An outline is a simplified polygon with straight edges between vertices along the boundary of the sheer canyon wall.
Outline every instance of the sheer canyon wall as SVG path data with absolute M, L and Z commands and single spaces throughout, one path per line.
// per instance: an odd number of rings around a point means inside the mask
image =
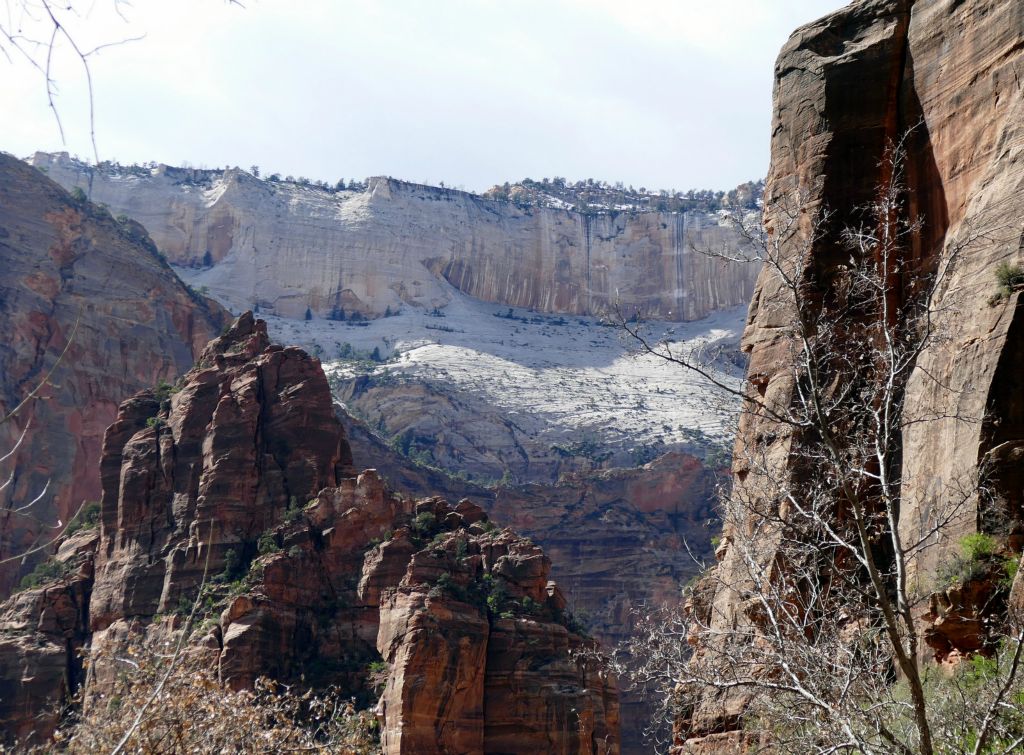
M 984 462 L 990 465 L 995 497 L 1002 500 L 1004 522 L 990 522 L 977 496 L 934 548 L 926 549 L 912 564 L 912 581 L 927 607 L 938 565 L 956 553 L 962 535 L 995 527 L 1018 554 L 1024 526 L 1020 460 L 1024 447 L 1024 406 L 1018 385 L 1024 350 L 1024 317 L 1018 289 L 1000 298 L 995 272 L 1000 263 L 1020 264 L 1024 256 L 1024 5 L 1018 0 L 861 0 L 795 32 L 777 60 L 772 137 L 772 163 L 765 197 L 768 227 L 784 223 L 783 210 L 796 199 L 807 216 L 822 208 L 833 212 L 832 221 L 783 250 L 796 262 L 805 243 L 811 243 L 811 279 L 827 289 L 830 273 L 848 259 L 836 231 L 864 216 L 857 214 L 887 179 L 883 154 L 891 141 L 905 140 L 908 221 L 923 223 L 901 262 L 902 270 L 927 273 L 954 261 L 935 302 L 937 334 L 920 356 L 906 390 L 906 416 L 931 418 L 907 425 L 902 438 L 903 479 L 899 525 L 905 542 L 915 542 L 944 495 L 953 496 Z M 780 282 L 765 268 L 755 290 L 743 346 L 750 355 L 749 383 L 768 405 L 784 405 L 793 400 L 794 382 L 788 330 L 792 313 L 779 306 Z M 790 436 L 767 417 L 751 412 L 741 418 L 734 471 L 740 497 L 771 510 L 743 459 L 757 457 L 791 471 Z M 680 738 L 692 752 L 734 751 L 746 698 L 741 692 L 709 696 L 680 722 Z M 752 626 L 747 604 L 738 590 L 719 589 L 710 612 L 722 633 Z M 981 608 L 939 595 L 950 604 L 928 633 L 931 653 L 948 652 L 958 639 L 944 634 L 952 619 L 979 620 Z M 742 573 L 727 530 L 719 553 L 725 582 Z
M 334 191 L 292 183 L 264 181 L 238 169 L 214 171 L 159 167 L 141 172 L 96 169 L 61 154 L 36 154 L 31 162 L 67 188 L 82 187 L 93 200 L 142 223 L 171 263 L 210 267 L 197 280 L 237 311 L 258 305 L 262 312 L 301 318 L 308 308 L 325 318 L 340 309 L 372 317 L 403 306 L 443 307 L 449 299 L 444 282 L 481 300 L 552 313 L 603 314 L 611 305 L 663 320 L 695 320 L 715 310 L 748 302 L 757 273 L 756 265 L 727 261 L 695 251 L 736 249 L 743 243 L 738 233 L 716 215 L 648 212 L 586 215 L 568 210 L 519 206 L 466 193 L 379 177 L 369 179 L 365 191 Z

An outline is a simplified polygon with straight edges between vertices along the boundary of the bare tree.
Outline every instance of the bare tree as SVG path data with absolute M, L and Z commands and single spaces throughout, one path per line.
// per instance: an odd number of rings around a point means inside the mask
M 136 40 L 142 37 L 122 38 L 90 46 L 84 45 L 82 29 L 88 22 L 86 17 L 94 10 L 90 4 L 79 2 L 54 2 L 50 0 L 6 0 L 0 14 L 0 52 L 9 64 L 23 63 L 43 79 L 49 107 L 54 117 L 62 142 L 66 141 L 64 127 L 57 104 L 58 92 L 58 62 L 61 47 L 68 49 L 84 74 L 88 99 L 89 133 L 95 161 L 99 162 L 98 150 L 96 146 L 94 92 L 90 61 L 105 48 Z M 122 9 L 129 4 L 124 0 L 109 0 L 114 12 L 123 19 Z
M 1020 668 L 1024 629 L 1018 617 L 1007 616 L 985 636 L 978 658 L 947 678 L 924 661 L 928 600 L 939 586 L 932 575 L 913 575 L 915 560 L 949 536 L 952 528 L 989 496 L 983 468 L 949 481 L 915 504 L 923 519 L 911 538 L 899 522 L 906 472 L 902 463 L 902 434 L 914 424 L 941 421 L 976 423 L 983 419 L 949 412 L 951 388 L 937 375 L 923 375 L 931 402 L 907 405 L 905 389 L 922 353 L 949 336 L 935 325 L 956 303 L 942 292 L 964 249 L 992 239 L 993 231 L 970 230 L 947 242 L 945 254 L 931 267 L 913 261 L 909 250 L 923 226 L 905 212 L 904 143 L 892 144 L 882 166 L 887 179 L 859 225 L 836 232 L 829 212 L 813 210 L 800 194 L 777 201 L 771 229 L 737 218 L 764 265 L 759 305 L 779 326 L 776 356 L 785 369 L 772 380 L 754 373 L 740 391 L 717 378 L 701 352 L 674 352 L 670 344 L 650 342 L 639 325 L 621 322 L 642 349 L 704 376 L 725 396 L 742 402 L 742 422 L 753 439 L 741 432 L 734 459 L 734 483 L 721 502 L 723 530 L 719 564 L 707 571 L 687 610 L 648 621 L 616 659 L 620 670 L 640 684 L 655 688 L 684 736 L 688 727 L 703 730 L 702 714 L 748 723 L 750 746 L 789 752 L 930 753 L 1015 752 L 1024 742 Z M 1005 609 L 1007 587 L 997 577 L 1017 556 L 994 538 L 973 574 L 952 579 L 988 579 Z M 822 238 L 832 238 L 844 256 L 825 266 L 811 253 Z
M 60 68 L 63 49 L 69 52 L 73 62 L 84 77 L 88 104 L 89 136 L 95 162 L 100 161 L 96 142 L 94 84 L 91 66 L 92 60 L 105 49 L 141 40 L 143 36 L 117 36 L 92 43 L 88 42 L 94 16 L 99 12 L 111 11 L 129 26 L 124 12 L 132 6 L 131 0 L 106 0 L 102 3 L 73 0 L 5 0 L 0 6 L 0 54 L 10 65 L 23 64 L 42 79 L 49 107 L 55 120 L 62 142 L 66 142 L 64 125 L 58 105 L 59 81 L 71 72 Z M 239 0 L 224 0 L 227 4 L 244 7 Z

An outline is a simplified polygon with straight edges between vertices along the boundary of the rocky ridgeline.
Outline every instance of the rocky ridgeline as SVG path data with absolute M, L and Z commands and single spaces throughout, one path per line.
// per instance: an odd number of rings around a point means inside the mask
M 229 318 L 218 304 L 191 293 L 161 258 L 143 228 L 133 221 L 118 222 L 100 207 L 75 199 L 43 174 L 9 155 L 0 152 L 0 332 L 0 417 L 12 411 L 56 365 L 51 381 L 12 420 L 0 426 L 0 457 L 13 449 L 23 431 L 26 436 L 14 455 L 0 463 L 0 474 L 14 482 L 5 492 L 0 558 L 26 549 L 29 544 L 52 536 L 58 520 L 66 522 L 83 503 L 100 499 L 99 458 L 104 430 L 115 419 L 120 401 L 141 389 L 180 375 Z M 19 562 L 0 565 L 0 594 L 6 594 L 17 581 Z M 10 511 L 30 503 L 45 490 L 45 494 L 22 515 Z
M 384 178 L 370 178 L 364 189 L 338 191 L 286 182 L 263 181 L 241 170 L 189 171 L 161 166 L 150 171 L 96 169 L 60 154 L 37 153 L 31 162 L 65 187 L 82 186 L 93 200 L 144 224 L 166 258 L 175 264 L 207 267 L 195 280 L 238 311 L 258 305 L 264 312 L 301 319 L 308 308 L 323 318 L 339 311 L 375 317 L 404 306 L 443 307 L 449 299 L 444 282 L 480 300 L 552 313 L 602 314 L 613 304 L 663 320 L 694 320 L 718 309 L 748 302 L 757 271 L 754 266 L 708 257 L 691 247 L 734 248 L 741 244 L 738 234 L 712 214 L 652 212 L 592 215 L 563 209 L 533 207 Z
M 105 438 L 102 463 L 103 491 L 98 537 L 86 531 L 68 540 L 59 555 L 70 563 L 65 577 L 14 596 L 0 609 L 0 668 L 4 669 L 0 713 L 8 736 L 42 735 L 57 722 L 51 709 L 82 681 L 78 650 L 90 645 L 93 683 L 100 691 L 117 677 L 114 656 L 141 637 L 173 633 L 198 599 L 201 619 L 188 652 L 215 665 L 227 685 L 242 689 L 262 675 L 313 685 L 336 684 L 365 702 L 383 684 L 377 707 L 384 752 L 516 752 L 613 753 L 618 751 L 618 703 L 614 683 L 570 653 L 588 641 L 575 632 L 561 591 L 550 578 L 550 562 L 533 542 L 491 524 L 482 509 L 466 500 L 454 507 L 439 498 L 413 500 L 391 493 L 373 469 L 354 475 L 350 452 L 319 363 L 298 349 L 270 345 L 264 323 L 246 313 L 204 350 L 196 367 L 166 393 L 144 391 L 125 402 Z
M 979 531 L 996 536 L 1005 555 L 1018 555 L 1024 542 L 1021 459 L 1024 454 L 1024 404 L 1019 387 L 1024 358 L 1024 317 L 1018 289 L 999 297 L 995 272 L 1000 263 L 1021 264 L 1020 220 L 1024 215 L 1024 99 L 1019 73 L 1024 61 L 1024 4 L 1014 0 L 861 0 L 795 32 L 777 60 L 771 167 L 765 194 L 768 226 L 784 222 L 784 198 L 800 190 L 802 204 L 835 212 L 824 235 L 810 239 L 817 278 L 826 281 L 847 259 L 826 232 L 858 220 L 857 210 L 876 197 L 886 163 L 883 157 L 888 141 L 906 138 L 910 220 L 924 223 L 904 264 L 923 272 L 943 266 L 962 248 L 934 303 L 936 337 L 928 343 L 907 386 L 905 415 L 935 418 L 907 425 L 902 438 L 903 485 L 898 525 L 904 542 L 915 542 L 928 524 L 929 491 L 953 490 L 985 463 L 1001 511 L 993 515 L 976 495 L 938 544 L 915 557 L 909 579 L 922 593 L 918 611 L 926 624 L 927 657 L 951 665 L 987 645 L 998 614 L 1006 615 L 1006 596 L 988 568 L 955 589 L 941 587 L 940 566 L 957 557 L 962 537 Z M 743 345 L 750 355 L 749 376 L 770 405 L 784 405 L 793 398 L 791 353 L 771 274 L 762 274 L 755 292 Z M 736 752 L 746 692 L 709 697 L 680 724 L 693 739 L 685 744 L 686 752 Z M 737 445 L 768 467 L 793 468 L 789 433 L 750 412 L 742 416 Z M 754 621 L 743 595 L 723 590 L 713 597 L 715 642 Z M 736 464 L 739 494 L 755 510 L 772 505 L 759 497 L 755 475 Z M 741 570 L 724 532 L 720 566 L 727 581 Z M 1019 576 L 1009 601 L 1024 604 L 1024 587 Z M 795 260 L 805 239 L 797 239 L 785 251 Z M 948 397 L 936 408 L 937 392 Z
M 397 489 L 415 496 L 441 492 L 451 499 L 467 498 L 480 505 L 495 520 L 538 543 L 552 560 L 552 575 L 566 597 L 570 611 L 604 647 L 612 647 L 630 637 L 642 607 L 678 604 L 682 586 L 699 572 L 698 560 L 712 560 L 711 532 L 717 530 L 716 489 L 724 471 L 710 468 L 694 456 L 678 452 L 667 453 L 643 467 L 568 474 L 556 484 L 532 484 L 487 488 L 414 464 L 383 443 L 361 423 L 350 417 L 344 420 L 357 467 L 372 465 Z M 624 691 L 621 698 L 621 731 L 623 752 L 649 752 L 642 732 L 650 717 L 650 703 Z

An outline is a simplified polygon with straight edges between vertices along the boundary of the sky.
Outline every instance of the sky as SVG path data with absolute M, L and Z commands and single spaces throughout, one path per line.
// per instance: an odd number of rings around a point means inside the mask
M 244 0 L 75 0 L 65 22 L 80 50 L 115 42 L 87 58 L 94 89 L 95 137 L 99 159 L 208 167 L 258 165 L 264 171 L 331 181 L 379 175 L 481 191 L 503 181 L 560 176 L 573 180 L 592 178 L 652 189 L 728 188 L 765 175 L 768 167 L 773 65 L 779 50 L 793 29 L 847 4 L 842 0 Z M 59 38 L 50 67 L 65 140 L 48 105 L 45 76 L 14 49 L 0 57 L 0 149 L 24 157 L 37 150 L 69 152 L 93 160 L 86 78 L 66 39 Z M 0 8 L 0 24 L 31 38 L 45 36 L 45 24 L 33 8 L 37 0 L 12 0 Z M 45 56 L 33 54 L 43 69 Z

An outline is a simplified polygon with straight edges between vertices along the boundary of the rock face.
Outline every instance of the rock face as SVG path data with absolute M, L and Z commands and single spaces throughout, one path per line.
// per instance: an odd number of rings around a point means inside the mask
M 683 585 L 699 571 L 693 558 L 712 560 L 711 536 L 719 521 L 713 507 L 718 476 L 698 459 L 682 452 L 668 453 L 643 467 L 570 475 L 554 485 L 535 484 L 499 490 L 488 510 L 495 520 L 535 539 L 554 562 L 553 574 L 568 597 L 571 610 L 604 646 L 612 647 L 632 636 L 636 612 L 645 606 L 677 605 Z M 650 752 L 642 732 L 650 721 L 650 703 L 625 692 L 622 697 L 622 751 L 633 753 Z
M 0 416 L 12 411 L 53 367 L 66 347 L 67 351 L 39 398 L 23 407 L 14 420 L 0 427 L 0 450 L 11 451 L 23 431 L 29 429 L 17 454 L 3 464 L 4 479 L 13 472 L 13 487 L 5 492 L 1 552 L 5 557 L 41 535 L 35 519 L 51 527 L 60 519 L 66 522 L 85 500 L 99 500 L 100 482 L 97 472 L 104 429 L 115 419 L 119 402 L 144 387 L 175 378 L 191 365 L 195 355 L 223 324 L 224 312 L 218 305 L 191 294 L 159 256 L 142 228 L 133 222 L 120 223 L 92 204 L 74 201 L 63 189 L 38 171 L 9 155 L 0 153 L 0 329 L 5 334 L 0 349 Z M 18 576 L 16 563 L 0 566 L 0 594 L 7 594 Z M 46 488 L 46 493 L 27 513 L 36 519 L 11 513 L 11 509 L 33 500 Z
M 240 170 L 200 171 L 160 167 L 142 175 L 94 170 L 66 156 L 38 153 L 32 161 L 63 185 L 87 188 L 91 198 L 143 223 L 172 263 L 213 266 L 197 280 L 237 310 L 254 306 L 287 317 L 303 317 L 307 307 L 322 317 L 338 308 L 372 317 L 403 306 L 442 307 L 449 301 L 441 280 L 478 299 L 553 313 L 600 314 L 617 301 L 627 310 L 639 308 L 652 317 L 669 320 L 697 320 L 709 312 L 748 301 L 756 272 L 751 265 L 724 263 L 690 249 L 738 244 L 738 236 L 711 215 L 648 213 L 587 216 L 567 210 L 525 208 L 464 193 L 381 178 L 368 179 L 366 191 L 331 191 L 289 183 L 262 181 Z
M 358 468 L 372 464 L 397 490 L 414 495 L 444 493 L 453 499 L 465 497 L 480 505 L 496 523 L 507 526 L 537 542 L 552 559 L 552 575 L 566 596 L 571 613 L 607 648 L 628 638 L 634 625 L 631 610 L 645 604 L 655 606 L 679 600 L 681 586 L 698 572 L 692 556 L 711 559 L 710 529 L 718 529 L 713 504 L 718 476 L 697 458 L 683 453 L 669 453 L 642 467 L 568 475 L 556 484 L 536 484 L 487 488 L 443 475 L 413 464 L 382 443 L 359 420 L 343 417 Z M 621 702 L 622 752 L 646 752 L 641 731 L 650 718 L 649 705 L 624 693 Z
M 105 436 L 102 464 L 101 536 L 90 619 L 98 642 L 112 624 L 174 611 L 182 598 L 188 599 L 205 572 L 217 575 L 225 570 L 231 550 L 236 558 L 253 557 L 258 537 L 290 508 L 301 506 L 323 488 L 337 486 L 352 462 L 348 446 L 333 414 L 329 388 L 318 363 L 299 349 L 271 346 L 263 323 L 248 313 L 237 319 L 225 335 L 213 340 L 202 353 L 196 367 L 164 395 L 148 390 L 127 400 Z
M 938 296 L 936 330 L 943 334 L 922 353 L 907 387 L 907 411 L 918 417 L 926 406 L 945 418 L 910 425 L 903 435 L 903 491 L 899 525 L 905 542 L 915 541 L 922 529 L 929 491 L 950 489 L 987 459 L 992 462 L 997 495 L 1007 503 L 1001 521 L 993 521 L 976 499 L 939 545 L 913 563 L 913 579 L 926 594 L 933 589 L 937 567 L 955 553 L 960 536 L 976 531 L 1008 531 L 1010 546 L 1019 551 L 1022 522 L 1019 450 L 1024 447 L 1024 413 L 1018 388 L 1024 318 L 1016 293 L 990 302 L 997 288 L 994 272 L 999 263 L 1021 264 L 1024 245 L 1019 225 L 1024 209 L 1024 97 L 1018 73 L 1024 61 L 1024 5 L 1014 0 L 862 0 L 794 33 L 777 60 L 771 167 L 766 194 L 768 227 L 780 219 L 769 209 L 786 195 L 800 189 L 810 209 L 826 207 L 836 213 L 831 226 L 813 243 L 813 263 L 822 274 L 843 261 L 831 232 L 851 222 L 885 177 L 881 173 L 886 142 L 906 136 L 910 216 L 924 223 L 907 263 L 924 272 L 948 263 L 959 244 L 964 248 Z M 744 343 L 750 355 L 749 378 L 765 398 L 785 404 L 793 391 L 784 328 L 788 314 L 770 305 L 777 283 L 763 273 L 753 297 Z M 743 696 L 709 700 L 686 723 L 693 738 L 735 727 L 745 705 Z M 767 421 L 744 415 L 736 448 L 752 448 L 770 462 L 787 463 L 788 436 L 769 430 Z M 978 637 L 947 619 L 933 633 L 932 651 L 947 656 L 970 647 L 956 648 L 957 637 L 972 644 Z M 715 625 L 724 630 L 746 620 L 739 595 L 722 592 L 714 597 Z M 934 615 L 976 617 L 976 595 L 946 594 L 932 601 Z M 742 493 L 756 497 L 756 488 L 738 463 L 735 470 Z M 935 408 L 936 395 L 927 376 L 950 387 L 945 404 Z M 726 549 L 720 569 L 731 569 L 731 553 Z M 715 734 L 725 744 L 736 736 Z
M 298 349 L 270 345 L 265 324 L 247 312 L 203 351 L 196 367 L 166 393 L 145 391 L 126 401 L 106 436 L 102 463 L 103 497 L 88 611 L 72 622 L 71 636 L 90 638 L 96 689 L 111 683 L 118 670 L 112 657 L 132 639 L 178 631 L 183 617 L 199 604 L 200 629 L 191 637 L 190 652 L 208 660 L 226 685 L 242 689 L 261 675 L 316 686 L 334 684 L 366 704 L 383 685 L 378 706 L 384 752 L 503 752 L 618 753 L 618 703 L 613 680 L 570 653 L 589 641 L 572 631 L 560 590 L 550 579 L 550 562 L 533 542 L 490 524 L 484 511 L 467 500 L 453 507 L 438 497 L 416 501 L 391 493 L 373 469 L 354 476 L 351 453 L 318 362 Z M 6 715 L 12 734 L 35 712 L 33 701 L 59 699 L 64 678 L 51 671 L 40 676 L 41 691 Z M 0 664 L 43 665 L 46 659 L 26 661 L 24 648 L 48 630 L 24 628 L 25 634 Z M 7 604 L 4 615 L 41 613 L 20 607 L 18 596 Z
M 98 534 L 93 530 L 79 533 L 65 541 L 56 557 L 64 576 L 43 586 L 26 590 L 12 597 L 0 609 L 0 727 L 4 742 L 15 740 L 37 744 L 44 740 L 57 724 L 62 703 L 84 680 L 81 651 L 88 641 L 88 606 L 93 577 L 93 558 Z

